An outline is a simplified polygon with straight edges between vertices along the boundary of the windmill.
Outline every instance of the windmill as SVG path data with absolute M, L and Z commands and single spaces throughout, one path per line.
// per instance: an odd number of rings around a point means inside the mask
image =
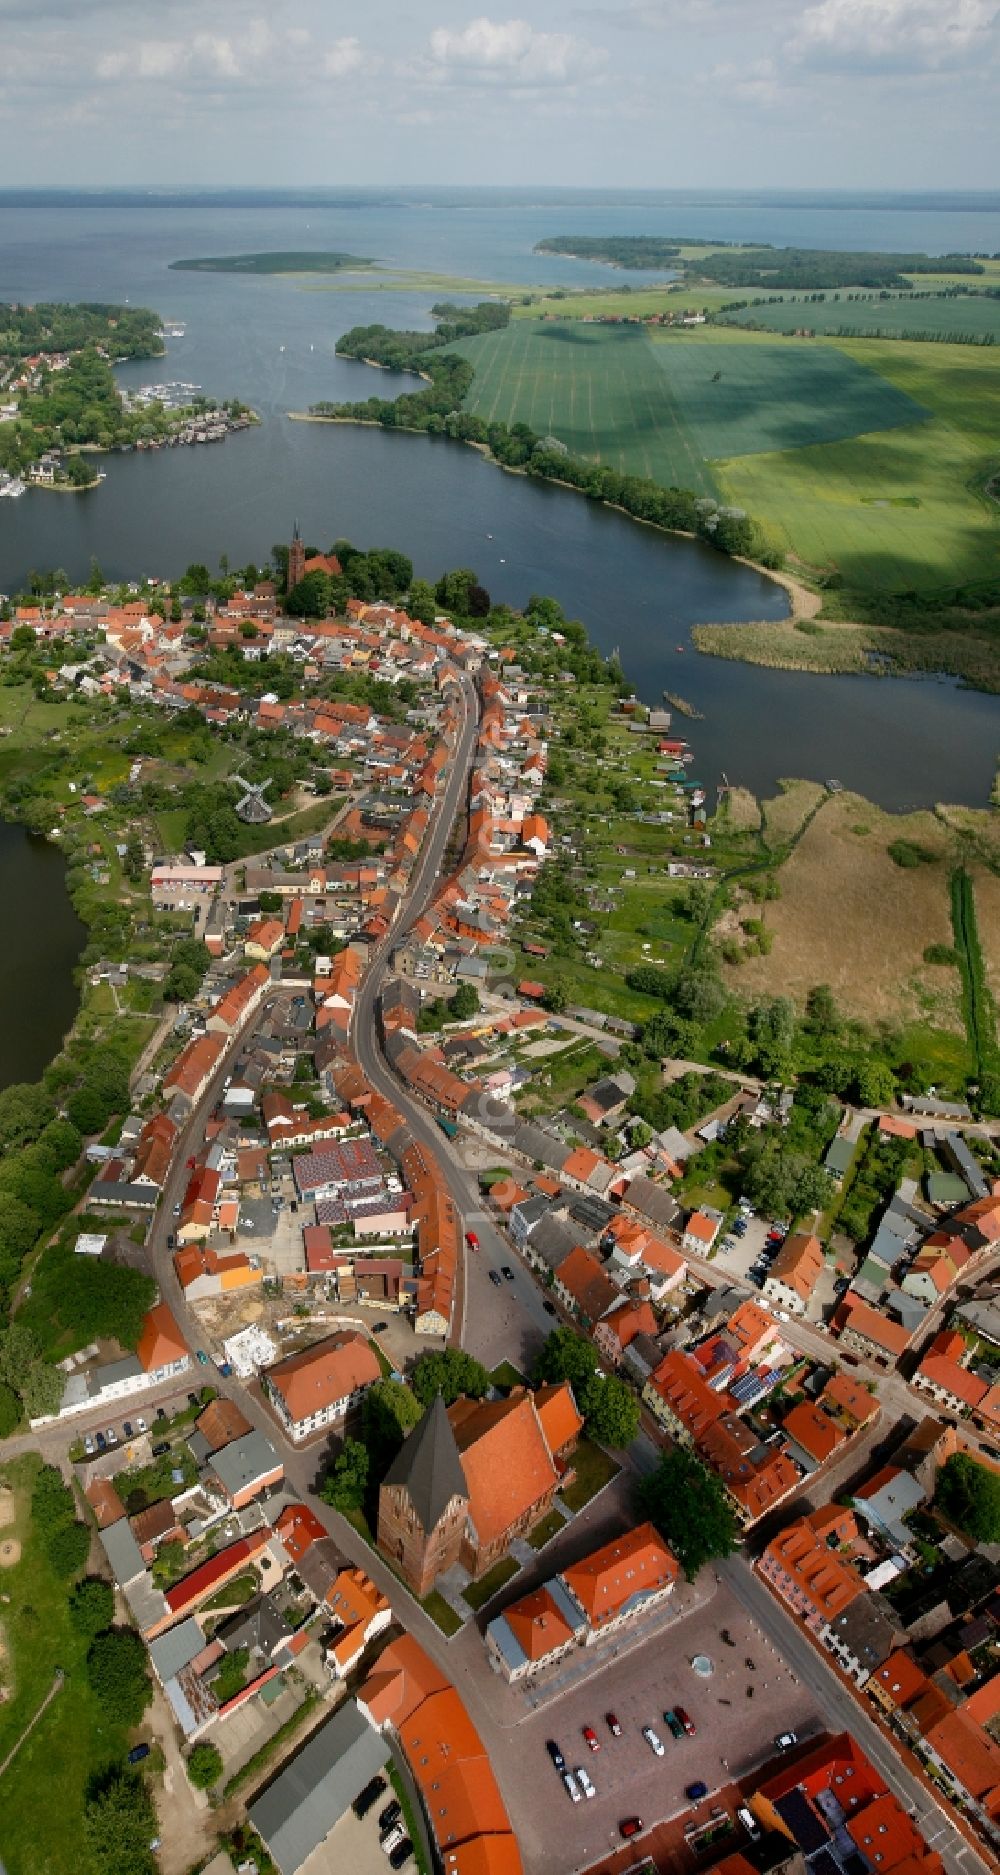
M 271 778 L 267 778 L 260 784 L 253 784 L 237 773 L 230 778 L 243 792 L 241 798 L 236 805 L 236 813 L 245 822 L 253 824 L 265 824 L 271 820 L 273 813 L 272 805 L 264 798 L 265 791 L 271 784 Z

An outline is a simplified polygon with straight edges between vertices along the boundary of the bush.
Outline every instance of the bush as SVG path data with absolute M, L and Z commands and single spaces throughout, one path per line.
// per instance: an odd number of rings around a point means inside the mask
M 123 1768 L 115 1768 L 93 1783 L 88 1791 L 84 1823 L 84 1833 L 88 1863 L 96 1875 L 156 1875 L 157 1863 L 149 1847 L 158 1832 L 156 1812 L 147 1786 L 139 1773 Z
M 924 864 L 933 864 L 937 860 L 934 852 L 918 843 L 904 839 L 898 839 L 889 844 L 887 849 L 889 856 L 896 865 L 904 869 L 912 869 Z
M 114 1594 L 110 1584 L 98 1577 L 86 1576 L 76 1586 L 69 1599 L 68 1608 L 71 1623 L 78 1632 L 92 1637 L 110 1626 L 114 1615 Z
M 87 1675 L 95 1695 L 121 1725 L 129 1727 L 139 1724 L 152 1698 L 152 1688 L 146 1668 L 146 1652 L 140 1637 L 132 1629 L 112 1628 L 95 1638 L 87 1655 Z
M 90 1531 L 81 1521 L 73 1520 L 60 1525 L 50 1532 L 46 1540 L 46 1549 L 51 1567 L 56 1574 L 67 1579 L 76 1575 L 85 1563 L 90 1548 Z
M 939 1473 L 934 1501 L 945 1517 L 978 1543 L 992 1544 L 1000 1541 L 1000 1478 L 965 1454 L 957 1454 L 948 1460 Z
M 21 1408 L 19 1398 L 12 1388 L 4 1382 L 0 1381 L 0 1440 L 12 1435 L 21 1420 Z
M 186 1769 L 189 1780 L 195 1789 L 208 1790 L 218 1783 L 223 1767 L 223 1761 L 220 1753 L 214 1745 L 203 1740 L 193 1747 L 186 1761 Z
M 939 943 L 926 946 L 922 955 L 925 962 L 932 965 L 951 966 L 957 966 L 959 961 L 957 953 L 953 947 Z

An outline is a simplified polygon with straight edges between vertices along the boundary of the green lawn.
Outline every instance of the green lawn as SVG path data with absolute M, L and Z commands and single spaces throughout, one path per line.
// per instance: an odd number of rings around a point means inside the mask
M 540 1550 L 565 1527 L 565 1520 L 558 1511 L 552 1509 L 536 1526 L 527 1538 L 530 1547 L 536 1551 Z
M 477 374 L 464 405 L 489 421 L 526 422 L 540 435 L 553 434 L 577 457 L 605 462 L 626 472 L 714 494 L 714 479 L 673 397 L 672 386 L 642 330 L 567 322 L 523 321 L 453 346 L 473 362 Z
M 844 328 L 853 333 L 901 335 L 906 332 L 945 337 L 955 334 L 1000 335 L 1000 301 L 975 292 L 950 296 L 926 293 L 916 299 L 898 295 L 881 296 L 876 292 L 857 289 L 853 292 L 827 293 L 822 300 L 787 296 L 778 302 L 753 306 L 725 316 L 729 322 L 743 326 L 756 326 L 783 333 L 792 333 L 800 328 L 835 335 Z
M 1 1574 L 0 1625 L 7 1653 L 0 1674 L 13 1688 L 13 1697 L 0 1705 L 0 1762 L 7 1755 L 48 1692 L 57 1665 L 64 1669 L 65 1683 L 4 1775 L 0 1795 L 0 1853 L 9 1875 L 80 1875 L 84 1791 L 91 1774 L 112 1763 L 120 1763 L 129 1742 L 124 1728 L 114 1722 L 89 1691 L 85 1665 L 87 1646 L 70 1623 L 67 1610 L 68 1586 L 53 1575 L 30 1526 L 29 1493 L 39 1461 L 27 1456 L 3 1468 L 0 1480 L 14 1486 L 17 1517 L 3 1534 L 16 1536 L 23 1545 L 19 1563 Z
M 508 1390 L 525 1384 L 525 1377 L 510 1361 L 503 1361 L 490 1372 L 490 1379 L 494 1385 Z
M 503 1558 L 477 1582 L 471 1583 L 462 1593 L 462 1598 L 474 1611 L 478 1611 L 501 1589 L 520 1572 L 520 1565 L 512 1558 Z
M 572 1456 L 571 1462 L 576 1474 L 574 1482 L 559 1493 L 562 1501 L 571 1512 L 579 1512 L 616 1476 L 620 1468 L 612 1458 L 584 1435 Z

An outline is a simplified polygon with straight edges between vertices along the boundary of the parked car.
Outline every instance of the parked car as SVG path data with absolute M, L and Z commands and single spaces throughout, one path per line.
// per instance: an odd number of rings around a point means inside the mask
M 106 1431 L 106 1439 L 109 1446 L 116 1446 L 118 1443 L 118 1436 L 115 1428 L 111 1427 Z
M 591 1751 L 596 1753 L 600 1748 L 600 1742 L 593 1727 L 589 1725 L 585 1725 L 582 1729 L 584 1739 Z
M 405 1836 L 405 1830 L 398 1824 L 380 1836 L 380 1845 L 387 1857 L 401 1844 Z
M 141 1742 L 132 1747 L 127 1754 L 127 1759 L 129 1764 L 136 1764 L 143 1761 L 150 1753 L 150 1745 L 145 1742 Z
M 410 1837 L 406 1836 L 391 1851 L 388 1858 L 390 1867 L 394 1870 L 401 1870 L 413 1852 L 413 1844 Z
M 689 1801 L 696 1802 L 704 1798 L 708 1793 L 708 1785 L 703 1781 L 699 1780 L 692 1783 L 685 1788 L 685 1794 Z
M 696 1733 L 696 1726 L 683 1706 L 678 1705 L 674 1710 L 677 1718 L 682 1726 L 684 1733 L 688 1736 L 694 1736 Z
M 615 1713 L 610 1711 L 605 1714 L 605 1722 L 613 1737 L 620 1738 L 622 1735 L 622 1727 Z
M 684 1730 L 683 1725 L 674 1709 L 666 1709 L 663 1715 L 664 1721 L 674 1738 L 680 1741 L 684 1736 Z
M 655 1730 L 649 1726 L 643 1726 L 642 1735 L 656 1756 L 661 1757 L 665 1755 L 664 1747 Z
M 556 1769 L 561 1773 L 565 1770 L 565 1758 L 556 1742 L 550 1739 L 546 1741 L 546 1749 Z
M 157 1458 L 162 1457 L 169 1453 L 170 1449 L 169 1443 L 165 1441 L 156 1442 L 152 1447 L 152 1457 Z
M 379 1815 L 378 1822 L 380 1830 L 388 1830 L 396 1824 L 402 1813 L 402 1807 L 399 1801 L 394 1798 Z
M 736 1811 L 737 1818 L 752 1840 L 759 1840 L 763 1832 L 759 1823 L 750 1809 L 745 1806 L 740 1806 Z
M 589 1800 L 596 1797 L 596 1788 L 585 1767 L 580 1766 L 574 1768 L 573 1774 L 583 1792 L 585 1798 Z
M 165 1421 L 167 1418 L 167 1414 L 165 1409 L 162 1405 L 157 1407 L 156 1412 L 156 1419 L 159 1421 Z
M 383 1321 L 373 1324 L 370 1331 L 374 1335 L 380 1335 L 388 1330 L 389 1324 Z
M 501 1273 L 504 1279 L 510 1282 L 514 1281 L 514 1272 L 510 1265 L 504 1264 L 501 1268 Z
M 566 1770 L 562 1772 L 562 1779 L 567 1792 L 574 1804 L 582 1801 L 582 1792 L 573 1772 Z
M 166 1241 L 168 1249 L 173 1250 L 176 1245 L 176 1238 L 174 1233 L 169 1233 Z
M 549 1299 L 543 1299 L 543 1308 L 548 1315 L 557 1316 L 557 1311 L 555 1306 Z
M 352 1810 L 359 1819 L 364 1817 L 387 1788 L 385 1779 L 379 1775 L 375 1775 L 352 1802 Z
M 126 1440 L 131 1440 L 133 1436 L 133 1430 L 131 1422 L 126 1420 L 123 1424 L 123 1434 Z
M 84 1447 L 85 1453 L 88 1457 L 94 1455 L 95 1447 L 93 1438 L 89 1434 L 84 1437 Z
M 496 1270 L 491 1269 L 489 1272 L 489 1279 L 494 1286 L 501 1287 L 501 1278 Z
M 136 1431 L 138 1435 L 145 1435 L 148 1429 L 145 1419 L 138 1416 L 135 1423 L 136 1427 Z
M 471 1250 L 479 1250 L 479 1240 L 477 1235 L 474 1231 L 470 1230 L 465 1232 L 465 1240 L 466 1244 Z
M 96 1445 L 98 1452 L 102 1452 L 106 1449 L 107 1443 L 104 1433 L 98 1430 L 94 1436 Z
M 202 1349 L 196 1350 L 196 1358 L 199 1364 L 206 1366 L 210 1364 L 208 1354 Z
M 642 1819 L 637 1816 L 631 1816 L 620 1820 L 619 1829 L 621 1837 L 626 1840 L 641 1834 L 643 1827 Z
M 774 1743 L 778 1750 L 782 1751 L 786 1751 L 795 1747 L 798 1742 L 797 1734 L 793 1731 L 787 1731 L 776 1736 Z

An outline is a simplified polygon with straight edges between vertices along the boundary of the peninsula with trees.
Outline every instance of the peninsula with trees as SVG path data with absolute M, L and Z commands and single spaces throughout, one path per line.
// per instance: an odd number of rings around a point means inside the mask
M 244 428 L 258 420 L 250 408 L 233 398 L 220 405 L 193 386 L 177 387 L 184 394 L 156 396 L 156 386 L 132 397 L 121 392 L 112 367 L 134 359 L 161 357 L 165 352 L 161 316 L 150 309 L 100 304 L 0 305 L 0 495 L 20 495 L 26 485 L 77 490 L 95 486 L 102 478 L 92 459 L 94 452 L 156 448 L 172 444 L 219 440 L 231 430 Z

